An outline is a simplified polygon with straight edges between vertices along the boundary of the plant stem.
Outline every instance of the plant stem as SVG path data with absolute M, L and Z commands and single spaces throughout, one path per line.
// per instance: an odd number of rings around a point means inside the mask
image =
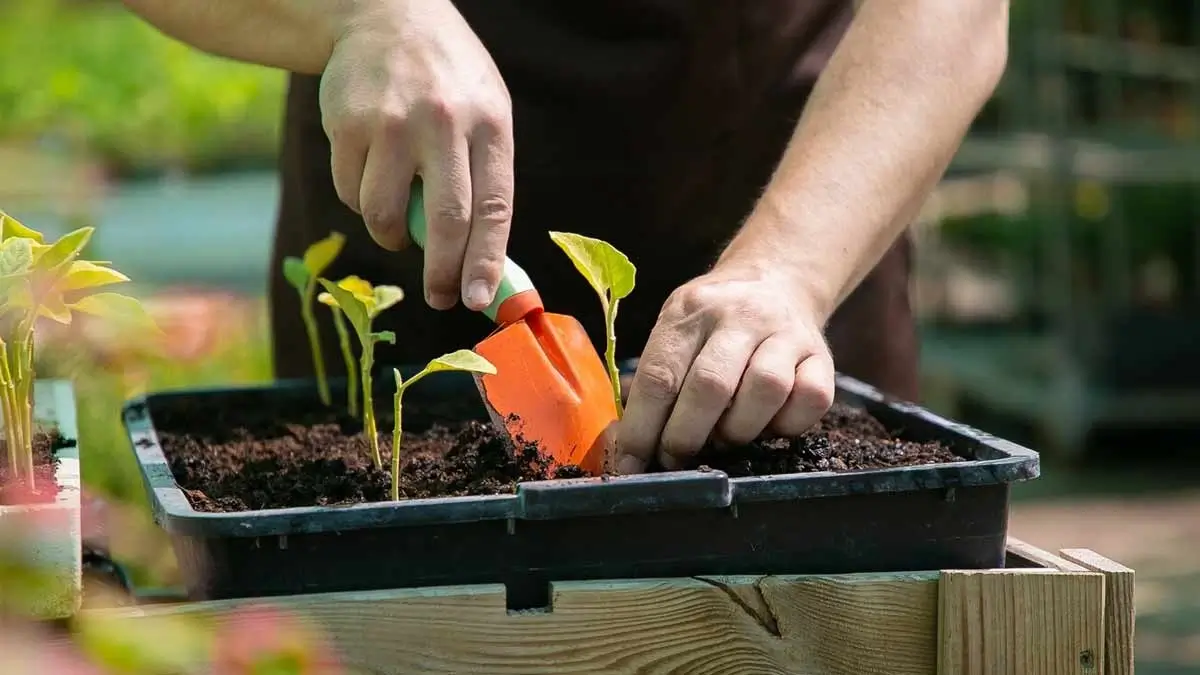
M 620 374 L 616 363 L 615 348 L 616 343 L 615 324 L 619 300 L 605 301 L 606 339 L 606 351 L 605 355 L 607 368 L 611 382 L 618 419 L 623 418 L 623 407 L 620 384 Z
M 17 407 L 18 423 L 21 427 L 21 447 L 18 455 L 24 462 L 27 483 L 30 490 L 35 489 L 35 478 L 33 468 L 33 457 L 32 392 L 34 376 L 33 367 L 33 326 L 31 321 L 19 350 L 21 380 L 18 384 Z
M 394 420 L 391 465 L 391 497 L 393 501 L 399 501 L 400 457 L 400 451 L 402 439 L 401 404 L 404 387 L 399 386 L 394 396 L 394 410 L 395 416 Z
M 345 363 L 347 372 L 348 411 L 351 417 L 358 418 L 358 371 L 351 347 L 349 333 L 340 309 L 336 307 L 331 307 L 334 319 L 334 324 L 337 331 L 340 346 Z
M 315 282 L 310 281 L 309 285 L 302 299 L 301 312 L 310 344 L 312 354 L 315 376 L 317 380 L 319 394 L 324 405 L 328 406 L 332 404 L 331 396 L 326 376 L 323 360 L 318 329 L 312 309 L 312 297 L 315 292 Z
M 2 408 L 3 418 L 8 459 L 8 464 L 16 479 L 20 477 L 21 465 L 18 459 L 18 448 L 22 445 L 18 423 L 16 400 L 16 388 L 10 365 L 7 344 L 0 338 L 0 401 Z
M 373 345 L 369 335 L 363 342 L 362 368 L 361 372 L 364 430 L 368 440 L 374 462 L 377 470 L 382 470 L 383 466 L 380 452 L 376 422 L 373 404 L 372 389 Z

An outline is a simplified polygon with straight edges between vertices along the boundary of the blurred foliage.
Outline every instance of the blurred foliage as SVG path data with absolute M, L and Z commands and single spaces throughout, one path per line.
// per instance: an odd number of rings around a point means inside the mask
M 0 143 L 37 141 L 70 151 L 91 153 L 122 174 L 167 169 L 203 170 L 273 163 L 277 150 L 286 74 L 211 56 L 166 37 L 114 1 L 22 0 L 0 3 L 0 113 Z
M 1049 240 L 1055 229 L 1064 230 L 1071 252 L 1071 277 L 1085 289 L 1092 289 L 1099 293 L 1104 284 L 1106 247 L 1119 234 L 1120 258 L 1129 269 L 1136 269 L 1158 260 L 1167 260 L 1179 275 L 1179 297 L 1194 293 L 1195 277 L 1187 271 L 1195 270 L 1198 243 L 1196 226 L 1200 221 L 1200 202 L 1195 197 L 1195 186 L 1189 183 L 1112 185 L 1093 181 L 1076 181 L 1066 195 L 1052 185 L 1031 185 L 1031 200 L 1028 212 L 1017 215 L 992 214 L 947 219 L 942 225 L 941 235 L 944 242 L 955 249 L 997 259 L 1026 261 L 1037 276 L 1057 274 L 1051 263 Z M 1020 280 L 1029 293 L 1041 293 L 1040 278 Z

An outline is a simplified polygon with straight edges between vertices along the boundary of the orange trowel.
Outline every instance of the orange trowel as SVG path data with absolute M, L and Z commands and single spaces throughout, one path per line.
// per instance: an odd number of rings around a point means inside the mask
M 607 430 L 618 417 L 607 370 L 583 327 L 574 317 L 546 312 L 541 298 L 525 270 L 506 257 L 504 273 L 493 303 L 481 312 L 497 324 L 497 329 L 475 347 L 475 351 L 496 366 L 496 374 L 474 376 L 493 422 L 507 429 L 512 438 L 538 442 L 539 447 L 559 465 L 577 465 L 596 476 L 606 471 Z M 409 237 L 421 248 L 426 246 L 426 223 L 422 183 L 418 178 L 412 186 L 408 208 Z

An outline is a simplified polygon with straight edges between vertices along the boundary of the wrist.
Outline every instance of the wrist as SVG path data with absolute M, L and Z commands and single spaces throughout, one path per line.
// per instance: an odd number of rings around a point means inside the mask
M 822 326 L 834 312 L 838 301 L 837 254 L 821 255 L 829 248 L 811 240 L 811 232 L 792 223 L 782 211 L 772 208 L 764 202 L 754 212 L 717 260 L 713 270 L 743 270 L 759 278 L 767 279 L 787 295 L 787 299 L 804 306 Z

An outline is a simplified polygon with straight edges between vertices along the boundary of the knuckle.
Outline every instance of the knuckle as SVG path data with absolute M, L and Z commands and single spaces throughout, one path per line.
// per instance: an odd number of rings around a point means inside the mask
M 753 387 L 764 397 L 780 401 L 786 400 L 793 388 L 794 382 L 794 377 L 776 370 L 768 369 L 756 369 L 747 374 Z
M 511 200 L 498 195 L 490 195 L 479 200 L 475 206 L 473 216 L 476 222 L 488 228 L 507 228 L 512 219 L 513 211 Z
M 500 136 L 508 133 L 512 126 L 511 106 L 507 102 L 485 106 L 478 114 L 478 125 L 488 136 Z
M 471 211 L 468 205 L 457 200 L 448 200 L 437 203 L 433 216 L 438 222 L 440 228 L 452 228 L 457 231 L 464 231 L 470 223 Z
M 453 126 L 459 115 L 460 105 L 453 97 L 442 95 L 433 95 L 423 98 L 416 107 L 424 118 L 439 126 Z
M 698 366 L 692 376 L 692 386 L 699 395 L 707 399 L 717 398 L 728 399 L 733 397 L 736 385 L 714 368 L 702 366 Z
M 792 389 L 792 394 L 798 403 L 807 409 L 811 410 L 818 416 L 824 415 L 832 406 L 834 402 L 834 388 L 826 383 L 807 380 L 797 380 Z
M 389 111 L 380 115 L 377 123 L 379 131 L 385 137 L 392 138 L 403 137 L 407 132 L 409 128 L 409 118 L 404 112 L 398 111 Z
M 674 398 L 679 391 L 681 384 L 680 378 L 673 370 L 666 366 L 655 364 L 643 364 L 639 370 L 640 380 L 639 385 L 643 393 L 654 400 L 668 400 Z

